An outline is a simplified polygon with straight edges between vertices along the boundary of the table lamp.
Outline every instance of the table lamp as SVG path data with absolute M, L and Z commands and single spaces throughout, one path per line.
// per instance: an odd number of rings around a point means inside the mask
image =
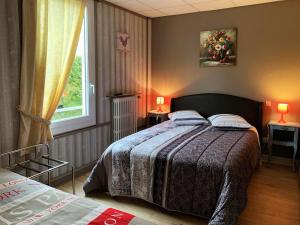
M 279 103 L 277 109 L 280 114 L 281 112 L 281 117 L 279 121 L 277 122 L 282 123 L 286 123 L 286 121 L 284 119 L 284 114 L 287 114 L 288 112 L 288 104 L 284 103 Z
M 162 105 L 164 104 L 164 97 L 157 97 L 156 100 L 158 106 L 157 111 L 158 112 L 163 112 L 161 106 Z

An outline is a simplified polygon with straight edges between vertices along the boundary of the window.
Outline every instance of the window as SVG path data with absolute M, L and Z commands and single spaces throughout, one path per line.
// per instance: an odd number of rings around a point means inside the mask
M 72 67 L 68 82 L 62 96 L 58 107 L 52 119 L 52 123 L 51 127 L 54 135 L 90 126 L 95 125 L 95 75 L 94 46 L 92 46 L 94 42 L 93 33 L 93 26 L 94 28 L 93 19 L 94 18 L 93 11 L 93 5 L 89 1 L 86 12 L 75 57 Z

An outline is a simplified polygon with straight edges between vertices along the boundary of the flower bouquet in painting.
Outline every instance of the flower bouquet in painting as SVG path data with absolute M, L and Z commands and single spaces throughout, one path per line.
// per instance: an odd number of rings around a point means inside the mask
M 219 29 L 221 30 L 206 31 L 200 32 L 200 62 L 201 66 L 230 66 L 236 64 L 236 43 L 237 29 Z

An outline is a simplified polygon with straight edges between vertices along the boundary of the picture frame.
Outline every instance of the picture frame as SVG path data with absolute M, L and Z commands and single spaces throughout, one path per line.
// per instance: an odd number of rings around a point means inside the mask
M 122 52 L 126 52 L 130 51 L 130 35 L 127 33 L 122 32 L 118 32 L 117 35 L 117 50 Z
M 206 31 L 200 31 L 200 66 L 205 67 L 233 66 L 235 66 L 237 62 L 237 28 L 226 28 L 222 29 L 218 29 Z

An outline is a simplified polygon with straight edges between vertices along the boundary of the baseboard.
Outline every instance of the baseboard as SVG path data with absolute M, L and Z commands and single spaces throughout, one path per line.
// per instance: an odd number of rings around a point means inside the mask
M 292 166 L 292 159 L 290 158 L 280 157 L 276 156 L 272 156 L 271 164 L 272 162 L 272 164 L 281 165 L 288 166 Z M 263 162 L 268 162 L 268 156 L 267 154 L 263 154 Z M 300 161 L 300 160 L 296 160 L 296 165 L 299 165 Z
M 51 186 L 58 186 L 68 181 L 72 180 L 72 174 L 73 173 L 69 172 L 65 174 L 51 179 Z M 84 166 L 80 167 L 76 169 L 75 170 L 75 177 L 78 177 L 92 170 L 95 165 L 97 161 L 94 161 Z

